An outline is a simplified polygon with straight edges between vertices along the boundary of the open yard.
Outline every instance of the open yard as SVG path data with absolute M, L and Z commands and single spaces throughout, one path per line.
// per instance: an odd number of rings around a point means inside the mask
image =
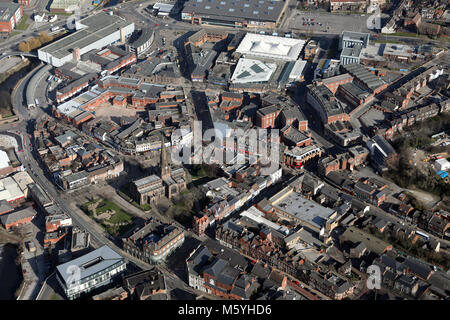
M 108 103 L 109 104 L 104 104 L 96 108 L 96 115 L 97 119 L 99 117 L 108 118 L 112 120 L 118 119 L 124 116 L 129 116 L 131 117 L 136 115 L 136 109 L 117 106 L 114 106 Z
M 26 23 L 28 19 L 28 15 L 24 14 L 23 17 L 19 23 L 18 25 L 17 23 L 16 29 L 21 30 L 26 30 L 28 28 L 29 24 Z
M 112 236 L 119 236 L 124 233 L 128 231 L 132 226 L 133 221 L 133 217 L 126 212 L 115 203 L 109 200 L 97 198 L 90 201 L 82 205 L 81 208 L 83 211 L 95 220 Z

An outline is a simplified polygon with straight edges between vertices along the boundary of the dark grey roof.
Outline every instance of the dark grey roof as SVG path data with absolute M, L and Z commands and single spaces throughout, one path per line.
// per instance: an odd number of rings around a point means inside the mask
M 140 31 L 139 35 L 130 45 L 136 48 L 141 46 L 151 39 L 151 36 L 152 38 L 154 31 L 149 28 L 144 28 Z
M 27 208 L 9 213 L 0 216 L 0 219 L 3 225 L 14 223 L 17 221 L 27 218 L 32 217 L 36 215 L 36 211 L 32 208 L 31 207 L 27 207 Z
M 0 21 L 4 22 L 5 21 L 9 21 L 14 15 L 17 10 L 20 6 L 19 4 L 10 2 L 8 3 L 4 2 L 0 2 Z
M 423 279 L 427 279 L 432 271 L 431 268 L 421 262 L 418 261 L 410 257 L 408 257 L 403 264 L 413 273 Z
M 11 205 L 7 200 L 1 200 L 0 203 L 0 214 L 6 212 L 12 211 L 14 209 Z
M 129 288 L 133 288 L 137 286 L 139 284 L 154 280 L 160 276 L 160 275 L 157 270 L 153 269 L 149 269 L 151 270 L 144 270 L 130 275 L 125 277 L 123 281 L 124 281 L 124 285 Z
M 215 258 L 213 262 L 204 270 L 204 273 L 214 276 L 217 278 L 219 276 L 223 269 L 227 267 L 228 266 L 228 262 L 224 260 L 219 258 Z
M 228 266 L 227 266 L 221 271 L 217 278 L 217 281 L 223 284 L 225 284 L 231 286 L 240 273 L 240 271 L 232 267 Z
M 392 153 L 396 153 L 394 149 L 389 142 L 387 142 L 385 138 L 379 135 L 377 135 L 373 137 L 373 139 L 386 154 L 388 155 Z
M 88 83 L 96 79 L 97 77 L 98 76 L 94 73 L 88 73 L 77 79 L 71 82 L 67 85 L 57 91 L 63 94 L 67 93 L 71 91 L 75 88 L 87 82 Z
M 257 112 L 264 116 L 269 114 L 277 112 L 279 110 L 277 106 L 271 105 L 273 106 L 269 106 L 259 109 Z
M 257 262 L 253 267 L 251 271 L 251 273 L 259 278 L 267 278 L 270 274 L 271 271 L 270 268 L 265 266 L 262 262 Z
M 291 127 L 289 131 L 285 134 L 284 134 L 283 138 L 287 139 L 287 140 L 296 145 L 298 145 L 297 144 L 309 139 L 309 137 L 305 134 L 302 132 L 301 132 L 294 127 Z
M 199 274 L 201 274 L 200 273 L 202 269 L 212 256 L 211 252 L 209 251 L 207 247 L 203 246 L 200 246 L 190 258 L 188 259 L 187 264 L 188 268 L 191 273 L 193 272 Z
M 184 5 L 183 13 L 191 13 L 197 16 L 202 16 L 206 18 L 225 21 L 265 21 L 276 22 L 280 15 L 286 2 L 285 1 L 265 0 L 187 0 Z

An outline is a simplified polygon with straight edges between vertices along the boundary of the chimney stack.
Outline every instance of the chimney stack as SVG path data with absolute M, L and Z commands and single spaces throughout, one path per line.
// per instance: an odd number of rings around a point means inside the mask
M 76 47 L 78 48 L 74 48 L 73 55 L 73 59 L 77 61 L 79 61 L 81 57 L 80 50 L 80 48 Z

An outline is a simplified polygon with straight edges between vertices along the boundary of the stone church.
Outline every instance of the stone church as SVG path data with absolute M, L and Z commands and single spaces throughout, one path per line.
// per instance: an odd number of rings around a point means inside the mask
M 165 144 L 162 142 L 160 165 L 158 175 L 155 174 L 133 181 L 132 186 L 132 192 L 136 201 L 141 205 L 148 203 L 148 204 L 155 203 L 165 195 L 168 199 L 171 199 L 179 194 L 182 190 L 186 189 L 186 175 L 183 167 L 172 168 L 167 159 L 167 154 Z

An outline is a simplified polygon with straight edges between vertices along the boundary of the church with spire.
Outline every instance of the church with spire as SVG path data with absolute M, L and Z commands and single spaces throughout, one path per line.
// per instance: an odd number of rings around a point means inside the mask
M 148 204 L 155 203 L 165 195 L 169 200 L 180 194 L 182 190 L 186 189 L 186 174 L 183 167 L 176 167 L 172 168 L 167 159 L 167 150 L 164 142 L 164 138 L 161 139 L 161 150 L 160 163 L 158 173 L 158 175 L 155 174 L 133 181 L 132 186 L 132 191 L 135 197 L 135 199 L 140 205 L 148 203 Z

